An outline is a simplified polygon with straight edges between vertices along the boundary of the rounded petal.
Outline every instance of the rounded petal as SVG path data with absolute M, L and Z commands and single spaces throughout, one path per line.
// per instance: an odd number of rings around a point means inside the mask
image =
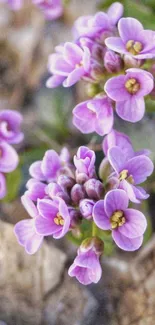
M 29 195 L 25 194 L 21 197 L 21 201 L 24 207 L 28 213 L 32 218 L 34 218 L 38 215 L 38 211 L 35 205 L 32 201 L 28 196 Z
M 75 276 L 80 283 L 84 285 L 88 285 L 92 283 L 92 281 L 89 276 L 88 269 L 86 268 L 77 266 L 74 262 L 70 267 L 68 271 L 69 276 L 73 277 Z
M 118 147 L 115 146 L 111 148 L 108 151 L 108 159 L 111 165 L 116 172 L 116 173 L 120 173 L 124 168 L 125 170 L 124 166 L 126 162 L 127 159 L 125 155 L 124 156 L 124 152 Z
M 43 236 L 36 233 L 35 233 L 32 238 L 27 241 L 25 247 L 26 252 L 31 255 L 36 253 L 40 247 L 43 241 Z
M 64 88 L 65 87 L 69 87 L 73 85 L 81 79 L 84 74 L 84 68 L 82 67 L 78 67 L 80 68 L 77 68 L 71 72 L 63 83 Z
M 125 77 L 124 75 L 120 75 L 120 76 L 110 78 L 106 83 L 104 87 L 104 89 L 107 94 L 112 100 L 120 102 L 120 101 L 122 102 L 129 99 L 127 98 L 130 98 L 130 95 L 125 88 Z
M 111 227 L 109 219 L 105 211 L 104 204 L 104 200 L 99 200 L 101 201 L 98 201 L 95 205 L 93 209 L 93 218 L 95 223 L 100 229 L 107 230 L 111 229 Z
M 140 248 L 142 244 L 143 240 L 143 236 L 142 236 L 135 238 L 129 238 L 121 234 L 118 230 L 114 230 L 112 233 L 113 240 L 114 240 L 118 247 L 126 251 L 134 251 Z
M 16 151 L 12 146 L 5 142 L 1 142 L 0 147 L 0 172 L 2 172 L 6 173 L 11 172 L 16 169 L 17 166 L 19 161 L 18 155 Z
M 126 70 L 127 74 L 126 76 L 126 80 L 130 79 L 131 78 L 135 78 L 140 85 L 140 88 L 136 94 L 136 97 L 143 97 L 147 95 L 153 90 L 154 84 L 154 79 L 152 74 L 144 70 L 136 68 L 133 68 Z
M 123 54 L 128 53 L 123 42 L 120 37 L 108 37 L 107 39 L 106 37 L 105 43 L 108 48 L 115 52 Z
M 36 199 L 43 199 L 45 197 L 46 193 L 45 194 L 45 189 L 47 185 L 41 182 L 37 181 L 35 181 L 34 183 L 33 181 L 33 185 L 32 183 L 30 187 L 29 185 L 29 188 L 27 192 L 27 194 L 31 200 L 36 201 L 38 200 Z
M 116 105 L 116 111 L 119 116 L 124 120 L 135 123 L 136 122 L 140 121 L 143 117 L 145 112 L 145 103 L 143 98 L 139 98 L 135 96 L 129 96 L 131 97 L 127 100 L 122 102 L 117 102 Z
M 145 217 L 142 212 L 139 211 L 134 209 L 128 209 L 124 211 L 124 214 L 126 221 L 120 228 L 119 226 L 119 232 L 125 236 L 126 237 L 131 238 L 135 238 L 139 237 L 143 235 L 147 227 L 147 222 Z
M 45 181 L 46 179 L 41 169 L 41 165 L 42 161 L 37 161 L 33 163 L 32 163 L 29 169 L 29 172 L 31 176 L 37 180 L 41 181 Z
M 46 82 L 46 87 L 49 88 L 54 88 L 60 86 L 64 81 L 66 77 L 61 76 L 57 75 L 53 75 L 53 76 L 49 78 Z
M 82 49 L 76 44 L 70 42 L 66 42 L 64 46 L 64 57 L 65 59 L 68 63 L 73 65 L 74 67 L 75 65 L 80 63 L 82 59 L 83 53 Z
M 38 200 L 38 202 L 37 207 L 40 215 L 44 218 L 52 220 L 54 219 L 58 212 L 58 205 L 54 202 L 52 200 L 46 199 L 41 199 L 43 200 Z
M 61 163 L 59 155 L 53 150 L 47 150 L 45 154 L 41 164 L 41 169 L 43 173 L 47 179 L 51 180 L 55 179 L 58 171 L 61 167 Z
M 120 18 L 122 17 L 124 9 L 122 4 L 118 2 L 114 2 L 109 8 L 107 12 L 108 15 L 110 20 L 113 25 L 116 25 Z
M 119 33 L 121 38 L 125 43 L 130 40 L 139 41 L 140 41 L 139 36 L 139 35 L 143 29 L 143 26 L 137 19 L 128 17 L 126 18 L 121 18 L 118 23 L 118 27 Z
M 107 157 L 108 149 L 109 149 L 114 146 L 116 146 L 120 148 L 123 152 L 126 157 L 133 157 L 134 155 L 134 151 L 132 145 L 132 144 L 129 137 L 125 134 L 117 131 L 113 129 L 104 139 L 102 145 L 104 153 Z
M 125 191 L 121 189 L 115 189 L 110 191 L 106 194 L 104 202 L 105 210 L 106 213 L 108 217 L 111 217 L 114 212 L 119 210 L 123 211 L 127 209 L 129 202 L 128 196 L 127 195 Z
M 95 129 L 96 133 L 97 133 L 102 136 L 109 133 L 111 130 L 113 126 L 114 120 L 113 113 L 113 109 L 111 105 L 105 105 L 102 110 L 103 111 L 99 112 L 97 118 L 95 122 Z
M 128 181 L 124 180 L 122 180 L 119 185 L 119 188 L 124 190 L 127 194 L 128 197 L 130 201 L 136 203 L 140 203 L 139 199 L 136 196 L 136 194 L 134 190 L 135 186 L 131 185 L 133 184 L 128 183 Z
M 94 122 L 92 119 L 91 123 L 88 123 L 88 120 L 77 118 L 79 117 L 74 116 L 73 118 L 73 122 L 74 126 L 78 129 L 83 133 L 86 134 L 94 132 L 95 127 L 94 126 Z
M 41 216 L 38 216 L 35 220 L 35 228 L 37 233 L 41 235 L 46 236 L 52 235 L 59 231 L 60 229 L 61 231 L 62 226 L 60 226 L 54 223 L 53 219 L 47 219 Z
M 126 168 L 129 172 L 129 174 L 133 176 L 134 182 L 135 184 L 139 184 L 144 182 L 147 178 L 149 176 L 152 174 L 154 167 L 153 163 L 152 162 L 149 157 L 141 155 L 142 156 L 138 156 L 134 157 L 128 161 L 125 165 L 125 170 Z

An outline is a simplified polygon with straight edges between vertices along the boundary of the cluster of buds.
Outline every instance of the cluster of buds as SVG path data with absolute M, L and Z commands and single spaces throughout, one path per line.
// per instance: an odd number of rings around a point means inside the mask
M 62 16 L 63 12 L 63 6 L 61 0 L 32 0 L 32 3 L 38 7 L 44 14 L 46 19 L 49 20 L 54 20 Z M 8 4 L 12 10 L 20 10 L 24 3 L 24 0 L 0 0 L 0 2 L 3 2 Z
M 18 155 L 16 151 L 13 147 L 12 144 L 17 144 L 21 142 L 23 138 L 23 134 L 20 130 L 21 125 L 22 121 L 22 117 L 20 113 L 14 111 L 8 110 L 2 110 L 4 111 L 0 111 L 0 199 L 4 198 L 5 197 L 7 193 L 6 182 L 6 178 L 5 174 L 9 173 L 15 170 L 18 164 L 19 160 Z

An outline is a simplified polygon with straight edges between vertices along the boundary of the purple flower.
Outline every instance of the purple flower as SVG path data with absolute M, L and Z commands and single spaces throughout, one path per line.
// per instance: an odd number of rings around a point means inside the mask
M 86 180 L 93 177 L 95 174 L 95 161 L 96 159 L 94 151 L 93 151 L 88 148 L 84 146 L 82 146 L 78 149 L 76 157 L 75 155 L 74 158 L 74 164 L 76 168 L 76 174 L 77 178 L 80 178 Z
M 140 69 L 133 68 L 126 70 L 126 75 L 122 75 L 109 79 L 106 83 L 104 88 L 106 93 L 112 100 L 116 101 L 116 111 L 119 116 L 123 119 L 132 122 L 136 122 L 142 119 L 145 111 L 145 103 L 143 97 L 147 95 L 152 91 L 154 84 L 153 77 L 150 73 Z
M 70 267 L 68 271 L 68 274 L 72 277 L 76 277 L 77 279 L 81 284 L 88 285 L 92 283 L 96 283 L 100 280 L 102 273 L 101 264 L 100 266 L 99 258 L 101 254 L 97 251 L 94 243 L 93 243 L 96 238 L 93 240 L 87 239 L 83 242 L 87 241 L 90 242 L 91 240 L 91 244 L 88 245 L 88 247 L 82 247 L 82 244 L 78 250 L 78 254 L 73 263 Z
M 19 113 L 15 111 L 9 110 L 4 110 L 0 112 L 0 140 L 3 140 L 11 144 L 16 144 L 22 141 L 24 136 L 22 132 L 20 130 L 21 124 L 23 120 L 22 115 Z
M 154 32 L 150 30 L 144 30 L 142 25 L 139 21 L 134 18 L 128 18 L 121 18 L 118 23 L 118 29 L 120 37 L 110 37 L 105 40 L 106 46 L 115 52 L 117 52 L 123 54 L 129 54 L 134 57 L 138 59 L 144 59 L 151 58 L 155 57 L 155 32 Z
M 116 2 L 109 9 L 107 13 L 101 12 L 96 13 L 94 16 L 85 16 L 79 17 L 75 22 L 73 31 L 76 39 L 82 36 L 86 36 L 95 39 L 101 39 L 102 37 L 105 33 L 113 31 L 114 28 L 123 13 L 123 7 L 120 3 Z
M 131 158 L 135 156 L 141 155 L 147 155 L 147 157 L 150 153 L 150 151 L 146 149 L 136 152 L 134 152 L 130 138 L 125 134 L 117 131 L 113 129 L 104 139 L 102 145 L 102 146 L 105 156 L 107 156 L 108 150 L 113 147 L 116 146 L 120 148 L 123 152 L 126 157 L 127 158 Z
M 73 85 L 83 77 L 89 72 L 90 64 L 90 52 L 88 48 L 87 47 L 81 48 L 76 44 L 70 42 L 66 42 L 63 46 L 59 46 L 57 49 L 57 53 L 50 55 L 48 64 L 49 70 L 53 75 L 53 76 L 48 79 L 47 83 L 47 87 L 52 88 L 59 86 L 61 83 L 65 87 L 69 87 Z
M 102 98 L 96 98 L 81 103 L 76 106 L 73 111 L 74 118 L 73 119 L 73 124 L 83 133 L 91 133 L 95 131 L 97 133 L 102 136 L 110 132 L 113 126 L 113 109 L 111 103 L 107 96 Z
M 62 14 L 63 12 L 63 8 L 61 0 L 32 0 L 32 2 L 36 5 L 44 12 L 45 16 L 47 19 L 52 20 L 59 18 Z
M 61 153 L 60 156 L 53 150 L 47 150 L 44 156 L 42 161 L 37 161 L 33 163 L 30 167 L 29 171 L 31 176 L 37 180 L 40 181 L 47 181 L 49 182 L 55 180 L 58 175 L 59 172 L 65 163 L 65 160 L 66 158 L 68 163 L 68 157 Z
M 133 209 L 128 209 L 129 200 L 127 195 L 125 191 L 116 189 L 116 190 L 109 191 L 106 195 L 104 200 L 101 200 L 96 203 L 94 207 L 93 214 L 94 221 L 98 227 L 104 230 L 112 230 L 112 235 L 113 239 L 118 246 L 122 249 L 128 251 L 133 251 L 138 249 L 142 244 L 143 239 L 143 235 L 147 227 L 147 223 L 144 215 L 140 211 Z
M 70 225 L 70 216 L 68 208 L 65 202 L 60 198 L 55 198 L 53 201 L 48 199 L 38 200 L 38 204 L 37 205 L 39 213 L 35 221 L 35 225 L 37 233 L 44 236 L 53 235 L 53 238 L 57 239 L 61 238 L 69 231 Z
M 17 165 L 18 165 L 19 159 L 17 154 L 14 148 L 10 145 L 3 141 L 0 144 L 0 172 L 6 173 L 11 172 L 16 169 Z
M 19 10 L 21 7 L 23 3 L 23 0 L 0 0 L 0 2 L 4 2 L 8 4 L 11 8 L 11 9 L 15 10 Z
M 38 211 L 36 207 L 29 197 L 25 195 L 21 197 L 22 203 L 29 214 L 32 218 L 33 219 L 28 219 L 20 221 L 15 225 L 14 231 L 18 241 L 20 245 L 21 245 L 26 248 L 25 249 L 28 254 L 34 254 L 39 249 L 41 245 L 43 240 L 43 236 L 37 233 L 35 229 L 35 220 L 38 215 Z
M 127 194 L 129 198 L 132 202 L 136 202 L 139 203 L 141 199 L 147 199 L 149 195 L 140 187 L 136 185 L 144 182 L 147 178 L 149 176 L 152 174 L 154 167 L 152 161 L 146 156 L 142 155 L 131 158 L 127 157 L 122 150 L 118 147 L 112 147 L 108 152 L 108 157 L 109 161 L 115 172 L 116 173 L 111 175 L 117 177 L 119 181 L 119 188 L 123 189 Z
M 26 192 L 29 198 L 33 201 L 37 201 L 38 197 L 39 199 L 43 199 L 46 195 L 46 189 L 47 185 L 42 182 L 32 178 L 27 182 L 26 186 L 28 190 L 27 192 Z

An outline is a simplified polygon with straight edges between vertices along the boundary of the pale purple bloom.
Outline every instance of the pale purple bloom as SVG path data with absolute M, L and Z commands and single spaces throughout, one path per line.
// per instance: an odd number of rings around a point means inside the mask
M 94 16 L 83 16 L 78 18 L 75 22 L 73 31 L 76 38 L 78 38 L 82 36 L 86 36 L 95 39 L 100 39 L 104 33 L 111 32 L 114 28 L 123 13 L 123 7 L 120 3 L 116 2 L 111 6 L 110 7 L 107 13 L 101 12 L 96 13 Z
M 108 150 L 113 147 L 116 146 L 120 148 L 123 152 L 126 157 L 127 158 L 131 158 L 134 156 L 143 155 L 147 155 L 147 157 L 150 153 L 150 151 L 146 149 L 136 152 L 134 152 L 130 138 L 125 134 L 117 131 L 113 129 L 104 139 L 102 145 L 102 146 L 105 156 L 107 156 Z
M 83 77 L 89 72 L 90 64 L 90 52 L 88 48 L 87 47 L 81 48 L 76 44 L 70 42 L 66 42 L 63 46 L 59 46 L 57 50 L 57 53 L 50 55 L 48 64 L 49 70 L 53 75 L 53 76 L 48 79 L 47 82 L 47 87 L 52 88 L 59 86 L 61 83 L 65 87 L 69 87 L 73 85 Z
M 100 280 L 102 273 L 102 269 L 99 260 L 99 255 L 96 251 L 94 247 L 92 246 L 93 247 L 88 247 L 88 249 L 83 249 L 80 247 L 78 251 L 78 254 L 73 263 L 70 267 L 68 271 L 69 276 L 74 277 L 76 277 L 79 282 L 84 285 L 88 285 L 92 283 L 96 283 Z
M 133 251 L 138 249 L 142 244 L 143 239 L 143 235 L 146 229 L 147 225 L 146 219 L 142 212 L 134 209 L 128 209 L 129 200 L 127 195 L 125 191 L 116 189 L 116 190 L 109 191 L 106 195 L 104 200 L 101 200 L 96 203 L 94 207 L 93 214 L 94 221 L 98 227 L 104 230 L 112 230 L 112 235 L 113 239 L 118 246 L 122 249 L 128 251 Z
M 112 51 L 107 50 L 104 56 L 104 65 L 106 69 L 109 73 L 115 73 L 120 71 L 122 66 L 122 60 L 120 56 L 114 52 Z
M 116 111 L 119 116 L 123 119 L 132 122 L 136 122 L 142 119 L 144 115 L 145 109 L 145 105 L 144 96 L 148 95 L 152 91 L 154 84 L 153 76 L 147 71 L 140 69 L 133 68 L 126 70 L 126 75 L 122 75 L 109 79 L 106 83 L 104 87 L 105 91 L 110 98 L 116 102 Z
M 4 173 L 0 173 L 0 199 L 2 199 L 6 196 L 7 192 L 6 187 L 6 180 L 4 175 L 2 174 Z
M 4 111 L 0 111 L 0 140 L 3 140 L 11 144 L 16 144 L 22 141 L 24 136 L 20 129 L 21 128 L 21 124 L 23 120 L 22 115 L 18 112 L 11 110 L 2 110 Z
M 37 201 L 38 198 L 41 199 L 45 197 L 47 193 L 46 194 L 46 189 L 47 185 L 40 181 L 39 181 L 36 179 L 31 178 L 27 183 L 26 185 L 27 189 L 28 189 L 27 194 L 32 201 Z
M 36 207 L 29 197 L 26 194 L 21 197 L 22 203 L 32 219 L 26 219 L 18 222 L 15 226 L 14 231 L 18 241 L 20 245 L 22 245 L 25 249 L 28 254 L 33 254 L 37 252 L 41 245 L 43 240 L 43 236 L 37 233 L 35 229 L 35 220 L 38 215 L 38 211 Z
M 93 200 L 89 199 L 84 199 L 80 201 L 79 205 L 79 209 L 82 215 L 85 219 L 92 219 L 93 208 L 95 204 L 95 202 Z
M 32 2 L 36 5 L 42 10 L 45 15 L 45 17 L 49 20 L 54 20 L 58 18 L 62 15 L 63 11 L 62 1 L 60 0 L 32 0 Z
M 12 146 L 7 143 L 3 141 L 0 144 L 0 172 L 2 172 L 6 173 L 11 172 L 16 169 L 17 166 L 19 161 L 18 155 L 16 151 Z
M 97 98 L 97 97 L 91 100 L 88 100 L 79 104 L 74 108 L 73 113 L 74 117 L 73 118 L 73 124 L 83 133 L 90 133 L 95 132 L 102 136 L 110 132 L 113 126 L 113 108 L 111 104 L 111 100 L 109 100 L 106 96 L 102 98 Z
M 118 23 L 118 29 L 120 37 L 110 37 L 105 40 L 107 47 L 116 52 L 123 54 L 129 54 L 134 57 L 138 59 L 146 59 L 155 57 L 155 32 L 150 30 L 144 30 L 142 25 L 139 21 L 134 18 L 133 18 L 127 17 L 129 18 L 121 18 Z
M 112 147 L 108 152 L 108 157 L 109 161 L 115 172 L 116 173 L 111 175 L 117 177 L 119 181 L 119 188 L 122 188 L 127 194 L 130 200 L 133 202 L 139 203 L 141 199 L 147 199 L 149 195 L 142 188 L 138 186 L 139 184 L 144 182 L 147 178 L 149 176 L 152 174 L 154 167 L 152 161 L 148 157 L 144 155 L 136 156 L 132 158 L 129 157 L 125 155 L 123 151 L 118 147 Z
M 47 150 L 44 156 L 42 161 L 37 161 L 33 163 L 30 167 L 29 171 L 31 176 L 37 180 L 42 181 L 47 181 L 49 182 L 55 180 L 58 175 L 59 172 L 65 163 L 64 158 L 65 160 L 64 155 L 62 157 L 60 153 L 60 156 L 59 156 L 56 151 L 52 150 Z M 68 162 L 68 158 L 66 158 L 67 160 Z
M 53 235 L 53 238 L 57 239 L 61 238 L 69 231 L 70 225 L 70 216 L 68 208 L 65 202 L 60 198 L 54 198 L 54 200 L 45 199 L 39 200 L 37 205 L 39 213 L 35 221 L 35 225 L 37 233 L 44 236 Z
M 22 7 L 23 1 L 24 0 L 0 0 L 0 2 L 3 2 L 8 4 L 12 10 L 18 10 Z
M 84 146 L 80 146 L 77 152 L 77 155 L 74 156 L 74 164 L 76 168 L 76 173 L 77 179 L 81 174 L 81 178 L 85 179 L 85 181 L 90 178 L 92 178 L 95 174 L 95 161 L 96 159 L 94 151 L 93 151 L 88 148 Z

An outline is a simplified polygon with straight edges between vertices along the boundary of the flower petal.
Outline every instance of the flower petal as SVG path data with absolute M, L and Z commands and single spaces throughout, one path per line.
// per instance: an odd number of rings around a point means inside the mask
M 56 203 L 51 200 L 47 199 L 41 199 L 43 200 L 38 200 L 38 202 L 37 207 L 40 215 L 44 218 L 52 220 L 54 219 L 58 212 L 58 207 Z
M 107 39 L 106 37 L 105 43 L 108 48 L 115 52 L 123 54 L 128 53 L 123 42 L 120 37 L 108 37 Z
M 126 162 L 127 159 L 126 156 L 125 156 L 123 151 L 118 147 L 115 146 L 111 148 L 108 151 L 108 159 L 111 165 L 116 172 L 116 173 L 120 173 L 124 168 L 125 170 L 124 166 Z
M 19 161 L 18 155 L 16 151 L 12 146 L 5 142 L 1 142 L 0 145 L 0 171 L 6 173 L 10 172 L 16 169 L 17 166 Z
M 104 89 L 108 96 L 113 100 L 117 102 L 122 102 L 129 99 L 130 98 L 130 94 L 128 92 L 125 87 L 125 77 L 124 75 L 120 75 L 120 76 L 110 78 L 106 83 L 104 87 Z
M 121 234 L 118 230 L 114 230 L 112 233 L 113 240 L 114 240 L 118 247 L 126 251 L 134 251 L 140 248 L 142 244 L 143 240 L 143 236 L 138 237 L 136 238 L 132 238 L 132 239 L 125 236 Z
M 21 201 L 24 207 L 28 213 L 32 218 L 34 218 L 38 215 L 38 211 L 35 205 L 32 201 L 28 196 L 29 195 L 25 194 L 21 197 Z
M 122 18 L 119 20 L 118 27 L 119 33 L 121 38 L 125 43 L 130 40 L 139 41 L 141 41 L 141 39 L 139 39 L 139 35 L 143 29 L 143 26 L 137 19 L 128 17 L 126 18 Z
M 99 200 L 101 201 L 98 201 L 95 205 L 93 209 L 93 218 L 96 225 L 100 228 L 104 230 L 108 230 L 112 228 L 111 227 L 109 219 L 105 211 L 104 204 L 104 200 Z
M 143 235 L 147 227 L 147 222 L 145 217 L 143 213 L 137 210 L 133 209 L 128 209 L 124 211 L 124 214 L 126 221 L 120 228 L 119 226 L 119 232 L 125 236 L 129 238 L 135 238 L 139 237 Z
M 33 163 L 32 163 L 29 169 L 29 172 L 32 177 L 40 181 L 42 181 L 46 180 L 45 176 L 44 176 L 42 171 L 41 169 L 41 165 L 42 161 L 37 161 Z
M 147 178 L 149 176 L 152 174 L 154 167 L 153 163 L 152 162 L 149 157 L 141 155 L 142 156 L 138 156 L 134 157 L 128 161 L 125 165 L 125 170 L 126 168 L 131 176 L 132 174 L 134 181 L 134 183 L 137 184 L 143 183 Z
M 116 25 L 120 18 L 122 17 L 124 9 L 123 10 L 123 6 L 122 4 L 118 2 L 114 2 L 109 8 L 107 12 L 108 15 L 110 20 L 113 25 Z
M 128 196 L 127 195 L 125 191 L 120 189 L 116 189 L 108 192 L 105 197 L 105 201 L 104 205 L 105 207 L 105 211 L 108 217 L 111 217 L 114 212 L 119 210 L 123 211 L 127 209 L 129 202 Z
M 78 81 L 79 81 L 84 74 L 84 68 L 82 67 L 78 67 L 80 68 L 77 68 L 71 72 L 63 83 L 63 86 L 66 87 L 70 87 L 76 83 Z
M 129 96 L 131 97 L 127 100 L 122 102 L 117 102 L 116 105 L 116 111 L 119 116 L 124 120 L 135 123 L 136 122 L 140 121 L 143 117 L 145 112 L 145 103 L 143 98 L 138 98 L 135 96 Z
M 56 177 L 58 171 L 61 167 L 61 163 L 59 155 L 53 150 L 47 150 L 45 154 L 41 164 L 41 169 L 46 178 L 48 178 L 48 180 L 54 180 Z

